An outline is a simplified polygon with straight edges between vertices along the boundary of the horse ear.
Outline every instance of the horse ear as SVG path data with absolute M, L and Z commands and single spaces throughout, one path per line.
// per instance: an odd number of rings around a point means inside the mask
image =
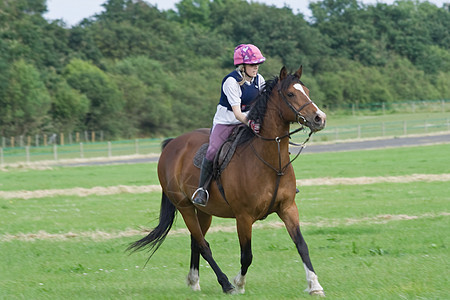
M 284 80 L 287 76 L 287 70 L 285 66 L 284 65 L 280 71 L 280 81 Z
M 301 78 L 302 72 L 302 64 L 297 71 L 296 71 L 294 75 L 299 79 Z

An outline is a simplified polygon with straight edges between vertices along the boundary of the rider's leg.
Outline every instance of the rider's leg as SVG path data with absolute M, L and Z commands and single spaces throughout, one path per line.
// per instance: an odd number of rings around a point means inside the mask
M 209 185 L 212 173 L 213 160 L 218 150 L 229 136 L 236 125 L 229 125 L 215 124 L 211 132 L 209 141 L 209 145 L 204 159 L 202 162 L 199 184 L 198 189 L 194 192 L 192 202 L 201 206 L 206 206 L 209 197 L 208 192 Z

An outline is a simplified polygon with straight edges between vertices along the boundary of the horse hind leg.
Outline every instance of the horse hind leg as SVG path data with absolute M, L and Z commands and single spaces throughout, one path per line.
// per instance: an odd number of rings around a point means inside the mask
M 190 270 L 187 277 L 186 281 L 188 286 L 194 291 L 199 291 L 201 290 L 199 280 L 199 268 L 200 250 L 198 244 L 195 240 L 191 234 L 191 253 Z
M 197 291 L 201 291 L 199 280 L 199 269 L 200 253 L 200 249 L 198 244 L 191 234 L 191 251 L 190 270 L 186 280 L 187 284 L 192 290 Z M 211 224 L 212 219 L 212 215 L 205 214 L 200 211 L 197 211 L 197 217 L 204 237 Z
M 217 277 L 217 279 L 222 288 L 223 292 L 231 294 L 235 292 L 234 286 L 229 282 L 228 278 L 222 271 L 215 261 L 212 255 L 212 252 L 209 245 L 204 238 L 204 236 L 194 206 L 190 206 L 188 207 L 180 208 L 179 210 L 189 231 L 191 232 L 192 239 L 196 240 L 196 247 L 198 247 L 198 251 L 203 258 L 208 262 L 210 266 L 213 270 Z M 196 259 L 197 255 L 195 253 L 191 255 L 191 259 L 195 254 L 193 264 L 191 264 L 191 269 L 190 273 L 192 276 L 194 287 L 196 280 L 196 272 L 198 275 L 198 266 L 195 270 L 196 263 L 197 265 Z

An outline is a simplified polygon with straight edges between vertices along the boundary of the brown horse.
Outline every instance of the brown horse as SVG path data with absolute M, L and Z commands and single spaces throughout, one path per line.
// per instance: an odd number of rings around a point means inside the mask
M 195 206 L 191 201 L 191 197 L 197 187 L 200 170 L 193 163 L 193 159 L 200 146 L 209 141 L 209 129 L 202 129 L 187 133 L 174 139 L 163 142 L 163 147 L 158 166 L 158 175 L 163 190 L 159 223 L 157 227 L 145 237 L 129 246 L 129 250 L 137 250 L 147 246 L 154 253 L 165 239 L 173 223 L 177 210 L 180 212 L 191 235 L 191 254 L 190 271 L 187 278 L 188 285 L 194 290 L 200 290 L 199 279 L 199 265 L 200 255 L 206 260 L 214 271 L 224 293 L 243 293 L 245 289 L 245 277 L 252 260 L 251 236 L 253 222 L 262 219 L 275 211 L 284 223 L 303 261 L 308 285 L 307 291 L 311 294 L 324 295 L 323 289 L 319 283 L 310 260 L 308 248 L 300 230 L 298 209 L 294 199 L 296 191 L 296 181 L 289 154 L 290 123 L 297 122 L 310 128 L 312 133 L 324 129 L 326 116 L 309 98 L 309 91 L 300 80 L 302 67 L 293 74 L 288 74 L 284 66 L 279 76 L 267 82 L 264 90 L 257 100 L 249 113 L 249 119 L 261 121 L 260 135 L 255 135 L 248 127 L 230 163 L 222 173 L 220 178 L 224 192 L 224 196 L 220 193 L 216 180 L 210 185 L 210 198 L 206 207 Z M 209 245 L 204 237 L 210 226 L 213 216 L 228 218 L 235 218 L 241 251 L 241 268 L 234 280 L 235 288 L 218 266 L 214 259 Z

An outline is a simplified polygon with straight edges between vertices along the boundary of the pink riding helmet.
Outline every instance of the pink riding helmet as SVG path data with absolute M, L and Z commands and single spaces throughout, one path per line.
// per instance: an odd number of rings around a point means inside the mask
M 249 64 L 258 64 L 263 63 L 266 59 L 261 53 L 261 51 L 255 45 L 251 44 L 242 44 L 238 46 L 237 46 L 234 51 L 234 65 Z

